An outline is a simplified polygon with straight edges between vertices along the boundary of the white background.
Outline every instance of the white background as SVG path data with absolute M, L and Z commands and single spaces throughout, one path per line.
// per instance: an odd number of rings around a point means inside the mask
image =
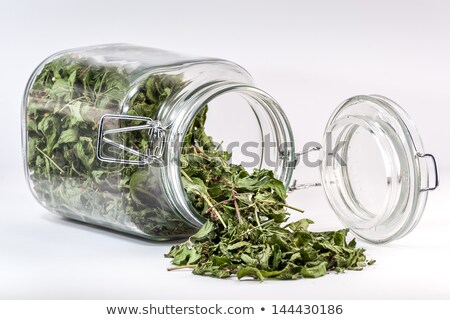
M 450 2 L 444 1 L 338 1 L 169 1 L 48 1 L 16 1 L 0 2 L 0 98 L 1 103 L 0 130 L 2 145 L 0 158 L 0 298 L 105 299 L 305 299 L 418 298 L 423 299 L 450 298 L 449 251 L 450 212 L 448 179 L 450 156 L 448 124 L 450 113 Z M 298 146 L 307 141 L 320 139 L 328 117 L 340 102 L 353 95 L 376 93 L 390 97 L 405 108 L 419 128 L 426 150 L 436 155 L 441 167 L 441 187 L 431 194 L 421 223 L 410 235 L 389 245 L 374 246 L 362 243 L 369 257 L 378 260 L 375 265 L 362 272 L 349 272 L 313 280 L 259 282 L 200 278 L 187 271 L 167 272 L 168 260 L 162 257 L 172 244 L 151 242 L 65 220 L 49 213 L 34 200 L 25 183 L 22 167 L 20 135 L 20 111 L 22 94 L 29 75 L 44 58 L 59 50 L 80 46 L 124 42 L 195 54 L 225 58 L 244 66 L 255 78 L 259 86 L 276 98 L 283 107 L 293 126 Z M 328 206 L 321 190 L 311 189 L 291 195 L 289 202 L 306 209 L 306 215 L 316 220 L 316 229 L 341 227 Z

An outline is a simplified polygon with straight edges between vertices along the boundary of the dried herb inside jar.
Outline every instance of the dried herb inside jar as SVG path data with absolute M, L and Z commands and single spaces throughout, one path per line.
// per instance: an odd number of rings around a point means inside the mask
M 193 234 L 195 230 L 170 211 L 164 197 L 159 178 L 161 169 L 157 167 L 128 165 L 102 162 L 96 158 L 96 145 L 99 121 L 104 114 L 121 114 L 123 101 L 128 93 L 132 80 L 138 78 L 142 72 L 139 68 L 129 69 L 118 66 L 97 64 L 95 60 L 68 55 L 64 55 L 46 64 L 35 78 L 29 93 L 27 105 L 27 159 L 32 187 L 38 198 L 55 211 L 67 216 L 106 226 L 111 228 L 132 230 L 136 228 L 138 233 L 143 233 L 154 239 L 179 238 Z M 171 94 L 182 86 L 183 82 L 181 76 L 156 74 L 147 78 L 130 99 L 127 114 L 155 119 L 162 104 Z M 143 152 L 147 149 L 149 138 L 144 130 L 123 135 L 123 143 Z M 137 156 L 130 155 L 129 160 L 136 160 Z

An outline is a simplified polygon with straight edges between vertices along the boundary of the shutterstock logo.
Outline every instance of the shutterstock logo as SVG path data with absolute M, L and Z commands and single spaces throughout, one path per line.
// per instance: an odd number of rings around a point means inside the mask
M 333 142 L 332 136 L 331 132 L 327 132 L 325 136 L 325 144 L 324 148 L 320 143 L 314 141 L 305 143 L 302 150 L 301 157 L 300 157 L 304 165 L 308 167 L 316 167 L 321 166 L 324 160 L 326 166 L 331 166 L 335 162 L 339 163 L 342 167 L 347 165 L 343 158 L 341 157 L 340 153 L 343 148 L 348 148 L 348 141 L 341 141 L 334 143 Z M 322 150 L 322 154 L 324 158 L 318 158 L 315 160 L 310 160 L 311 151 L 315 151 L 318 150 Z
M 231 158 L 232 163 L 243 166 L 245 168 L 252 168 L 260 166 L 267 168 L 273 168 L 280 164 L 280 162 L 290 158 L 293 161 L 287 161 L 285 165 L 290 166 L 298 166 L 301 162 L 304 166 L 314 168 L 320 166 L 324 161 L 326 166 L 330 166 L 337 162 L 340 166 L 347 166 L 340 152 L 347 147 L 348 141 L 342 141 L 334 142 L 331 132 L 325 135 L 325 146 L 316 141 L 310 141 L 304 144 L 302 148 L 295 150 L 302 150 L 293 154 L 293 142 L 287 142 L 279 143 L 269 134 L 265 135 L 262 141 L 233 141 L 226 143 L 214 143 L 206 147 L 199 142 L 193 146 L 183 147 L 179 141 L 172 142 L 166 141 L 158 143 L 158 156 L 151 150 L 137 150 L 130 147 L 121 145 L 116 142 L 99 145 L 98 159 L 104 162 L 108 162 L 108 167 L 111 168 L 111 163 L 142 165 L 144 166 L 149 165 L 160 167 L 166 166 L 168 161 L 173 165 L 183 165 L 183 161 L 178 161 L 181 155 L 209 159 L 215 157 Z M 177 155 L 168 160 L 164 155 L 171 148 L 171 154 Z M 153 145 L 150 141 L 149 145 Z

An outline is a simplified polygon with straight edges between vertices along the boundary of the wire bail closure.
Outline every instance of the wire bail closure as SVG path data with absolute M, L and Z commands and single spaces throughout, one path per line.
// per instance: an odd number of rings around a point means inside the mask
M 312 187 L 318 187 L 322 186 L 322 182 L 316 182 L 299 184 L 297 180 L 298 179 L 294 179 L 291 184 L 287 187 L 287 192 L 292 192 L 297 190 L 306 189 Z M 300 159 L 304 156 L 311 152 L 315 151 L 319 151 L 323 148 L 316 146 L 300 153 L 295 153 L 295 167 L 300 163 Z
M 162 126 L 160 121 L 145 117 L 125 115 L 104 114 L 100 120 L 99 125 L 97 141 L 97 157 L 100 161 L 114 163 L 124 164 L 143 165 L 153 163 L 162 163 L 162 158 L 166 143 L 166 129 Z M 148 130 L 149 142 L 145 153 L 143 153 L 130 147 L 124 145 L 108 137 L 120 133 L 137 131 Z M 122 120 L 146 122 L 145 124 L 134 126 L 126 126 L 121 128 L 109 129 L 105 130 L 105 122 L 112 119 L 120 121 Z M 106 146 L 111 146 L 130 154 L 137 156 L 139 160 L 134 160 L 123 158 L 107 156 L 104 151 Z

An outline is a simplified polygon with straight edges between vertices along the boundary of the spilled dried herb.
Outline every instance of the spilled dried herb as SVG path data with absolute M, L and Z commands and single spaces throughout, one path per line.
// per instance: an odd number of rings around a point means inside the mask
M 348 229 L 325 232 L 312 232 L 307 229 L 314 222 L 306 218 L 295 222 L 288 223 L 289 215 L 287 209 L 304 212 L 286 203 L 287 194 L 283 183 L 275 178 L 271 170 L 254 170 L 251 174 L 239 165 L 230 164 L 231 154 L 217 150 L 204 131 L 206 117 L 202 114 L 191 127 L 185 141 L 185 152 L 182 157 L 182 170 L 184 187 L 194 208 L 207 219 L 203 227 L 182 244 L 173 246 L 167 255 L 175 266 L 167 270 L 191 268 L 194 274 L 222 278 L 226 278 L 235 275 L 239 278 L 249 277 L 260 280 L 269 279 L 281 279 L 316 278 L 324 275 L 329 271 L 343 272 L 347 270 L 359 270 L 375 261 L 367 261 L 363 248 L 358 248 L 354 239 L 347 243 Z

